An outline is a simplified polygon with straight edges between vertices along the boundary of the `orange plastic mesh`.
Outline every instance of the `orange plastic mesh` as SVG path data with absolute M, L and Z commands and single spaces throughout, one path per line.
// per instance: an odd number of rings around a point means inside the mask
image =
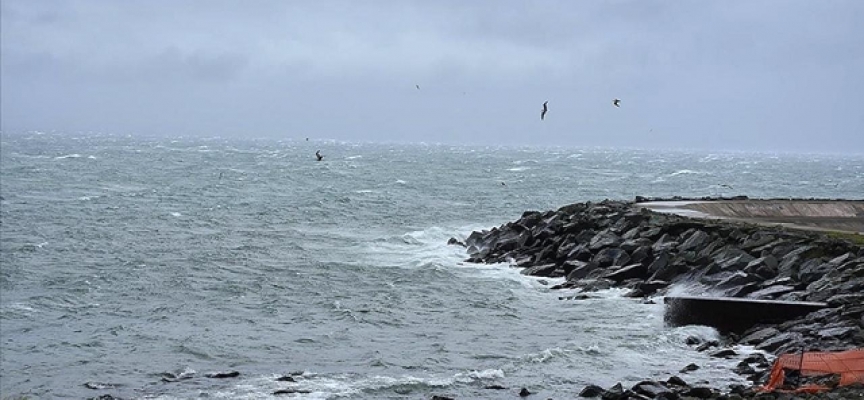
M 773 366 L 768 383 L 760 389 L 764 391 L 775 391 L 783 385 L 785 377 L 784 369 L 793 370 L 799 370 L 801 376 L 813 376 L 835 374 L 840 375 L 839 387 L 856 383 L 864 383 L 864 349 L 854 349 L 841 352 L 808 352 L 793 354 L 785 354 L 778 357 Z M 792 391 L 799 392 L 817 392 L 831 389 L 822 385 L 806 385 Z

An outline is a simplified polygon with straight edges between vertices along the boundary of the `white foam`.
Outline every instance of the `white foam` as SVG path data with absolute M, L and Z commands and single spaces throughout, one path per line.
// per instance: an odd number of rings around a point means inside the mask
M 61 156 L 55 157 L 55 159 L 60 159 L 75 158 L 79 158 L 83 157 L 81 155 L 76 153 L 77 154 L 69 154 Z
M 682 170 L 677 171 L 670 174 L 668 176 L 688 175 L 689 174 L 705 174 L 705 172 L 686 169 L 682 169 Z
M 170 215 L 176 217 L 180 217 L 183 215 L 179 212 L 171 212 Z

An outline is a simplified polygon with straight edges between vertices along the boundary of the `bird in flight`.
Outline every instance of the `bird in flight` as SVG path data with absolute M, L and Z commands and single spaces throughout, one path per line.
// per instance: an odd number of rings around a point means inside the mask
M 420 90 L 420 88 L 419 84 L 416 84 L 415 86 L 417 90 Z
M 322 161 L 323 157 L 324 156 L 320 154 L 320 150 L 317 150 L 315 154 L 317 158 L 317 161 Z
M 543 107 L 541 111 L 541 120 L 544 120 L 546 114 L 548 110 L 548 109 L 547 105 L 548 101 L 546 101 L 543 103 Z
M 730 189 L 734 189 L 733 188 L 731 185 L 727 184 L 721 184 L 718 186 L 723 187 Z
M 613 100 L 613 105 L 616 107 L 620 107 L 620 105 L 619 104 L 621 100 L 616 98 L 616 99 Z

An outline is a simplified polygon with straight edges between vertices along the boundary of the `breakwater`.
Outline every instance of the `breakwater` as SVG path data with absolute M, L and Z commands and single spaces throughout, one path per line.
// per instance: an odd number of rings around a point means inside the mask
M 739 333 L 729 333 L 724 343 L 701 343 L 693 341 L 694 351 L 714 351 L 717 357 L 729 357 L 732 345 L 749 345 L 770 355 L 804 351 L 830 351 L 864 347 L 864 248 L 851 241 L 805 230 L 795 230 L 719 220 L 702 220 L 635 207 L 632 201 L 608 201 L 572 204 L 553 211 L 524 213 L 519 219 L 489 230 L 472 232 L 463 243 L 453 238 L 450 243 L 465 246 L 471 263 L 504 263 L 521 269 L 525 275 L 565 278 L 555 289 L 575 289 L 584 293 L 616 287 L 629 289 L 629 297 L 649 299 L 677 290 L 696 295 L 772 300 L 823 302 L 826 308 L 780 323 L 756 325 Z M 700 398 L 719 398 L 729 392 L 742 397 L 753 391 L 744 387 L 729 388 L 693 387 L 676 377 L 670 377 L 672 382 L 644 382 L 631 388 L 590 389 L 589 393 L 611 399 L 624 398 L 632 393 L 649 398 L 659 398 L 661 392 Z M 755 384 L 763 382 L 770 362 L 757 354 L 742 361 L 735 372 L 746 376 Z M 563 300 L 577 301 L 581 296 L 559 296 Z

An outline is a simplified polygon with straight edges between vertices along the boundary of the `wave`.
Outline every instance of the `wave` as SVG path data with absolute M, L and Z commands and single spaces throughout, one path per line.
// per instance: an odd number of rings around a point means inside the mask
M 667 175 L 668 176 L 688 175 L 692 174 L 694 175 L 698 175 L 707 174 L 707 172 L 702 171 L 698 171 L 686 169 L 682 169 Z

